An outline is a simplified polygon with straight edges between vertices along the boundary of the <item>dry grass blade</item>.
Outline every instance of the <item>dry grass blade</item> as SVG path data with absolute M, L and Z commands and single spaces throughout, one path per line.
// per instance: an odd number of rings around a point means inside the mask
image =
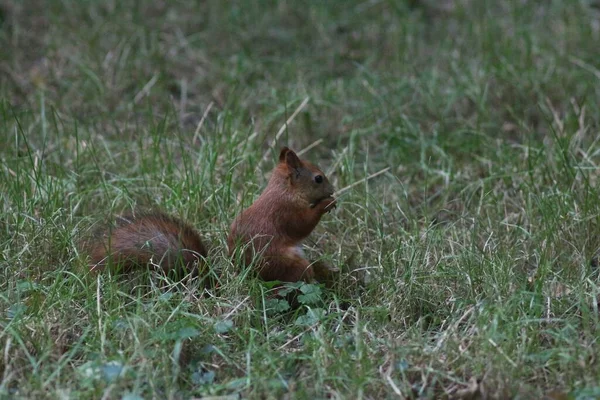
M 297 152 L 296 152 L 298 156 L 300 156 L 306 153 L 313 148 L 317 146 L 323 142 L 323 139 L 319 139 L 315 141 L 308 146 L 304 148 Z
M 153 76 L 145 85 L 136 95 L 134 99 L 134 104 L 138 104 L 143 98 L 149 95 L 152 88 L 154 86 L 158 79 L 158 74 L 154 74 Z
M 214 104 L 215 103 L 211 101 L 208 105 L 201 118 L 197 126 L 192 140 L 192 144 L 195 144 L 199 136 L 200 131 L 206 119 L 208 114 L 212 108 Z
M 269 155 L 274 147 L 275 147 L 278 141 L 283 134 L 287 128 L 304 107 L 306 106 L 310 99 L 310 97 L 306 97 L 302 102 L 296 109 L 293 114 L 289 117 L 281 127 L 277 133 L 275 137 L 271 142 L 268 149 L 264 154 L 257 166 L 255 170 L 260 170 L 265 161 L 269 158 Z
M 334 196 L 337 197 L 344 193 L 345 192 L 359 185 L 364 182 L 376 177 L 390 170 L 390 167 L 387 167 L 383 169 L 366 177 L 343 188 L 334 193 Z
M 570 60 L 572 63 L 593 74 L 596 78 L 600 79 L 600 70 L 580 59 L 575 57 L 571 57 Z

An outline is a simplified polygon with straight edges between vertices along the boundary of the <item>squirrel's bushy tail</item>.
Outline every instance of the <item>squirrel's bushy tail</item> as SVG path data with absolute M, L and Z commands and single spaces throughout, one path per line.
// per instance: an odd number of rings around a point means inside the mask
M 159 266 L 166 272 L 183 272 L 195 275 L 203 272 L 204 262 L 207 252 L 199 234 L 192 227 L 180 220 L 162 213 L 151 213 L 149 214 L 125 215 L 118 217 L 116 223 L 101 234 L 87 241 L 85 246 L 91 259 L 90 264 L 90 270 L 100 270 L 109 265 L 119 266 L 123 270 L 130 270 L 136 266 L 144 266 L 151 263 Z

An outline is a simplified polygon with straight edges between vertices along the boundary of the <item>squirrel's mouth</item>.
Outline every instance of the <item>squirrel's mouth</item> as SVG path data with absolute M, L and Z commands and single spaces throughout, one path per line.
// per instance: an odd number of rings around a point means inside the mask
M 311 208 L 313 208 L 322 201 L 333 198 L 333 195 L 329 195 L 322 197 L 318 199 L 312 203 L 311 204 Z

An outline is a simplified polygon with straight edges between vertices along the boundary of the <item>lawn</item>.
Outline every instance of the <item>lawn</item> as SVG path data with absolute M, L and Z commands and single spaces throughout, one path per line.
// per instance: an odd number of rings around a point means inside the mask
M 0 398 L 181 399 L 221 396 L 228 398 L 449 398 L 600 399 L 600 267 L 600 3 L 592 1 L 477 0 L 221 1 L 144 1 L 0 0 Z M 338 190 L 351 186 L 340 195 L 337 210 L 326 215 L 305 245 L 311 259 L 324 261 L 341 269 L 331 285 L 303 285 L 299 308 L 291 309 L 271 294 L 271 286 L 249 275 L 227 254 L 226 239 L 231 220 L 261 193 L 281 147 L 288 145 L 322 167 Z M 89 274 L 81 243 L 119 213 L 156 208 L 185 219 L 201 232 L 210 250 L 207 262 L 219 288 L 207 290 L 197 281 L 175 282 L 143 269 L 131 275 Z

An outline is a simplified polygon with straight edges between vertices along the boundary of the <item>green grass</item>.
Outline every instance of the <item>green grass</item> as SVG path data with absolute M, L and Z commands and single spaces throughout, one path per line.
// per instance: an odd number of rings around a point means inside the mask
M 226 395 L 254 398 L 423 398 L 466 397 L 477 389 L 489 398 L 591 399 L 600 397 L 599 337 L 600 161 L 600 9 L 592 1 L 347 1 L 343 3 L 311 1 L 191 2 L 29 0 L 0 2 L 0 398 L 185 398 Z M 268 285 L 246 276 L 225 251 L 229 222 L 263 189 L 280 145 L 301 150 L 320 141 L 304 155 L 328 171 L 335 186 L 340 189 L 388 166 L 390 171 L 348 191 L 307 242 L 310 257 L 327 261 L 343 270 L 332 288 L 304 287 L 303 307 L 291 312 L 268 296 Z M 177 287 L 141 272 L 133 278 L 88 274 L 79 241 L 114 215 L 138 208 L 159 208 L 191 222 L 210 245 L 209 264 L 222 283 L 219 290 L 204 292 L 196 282 Z M 273 150 L 268 147 L 279 129 L 307 96 L 310 103 L 293 119 Z

